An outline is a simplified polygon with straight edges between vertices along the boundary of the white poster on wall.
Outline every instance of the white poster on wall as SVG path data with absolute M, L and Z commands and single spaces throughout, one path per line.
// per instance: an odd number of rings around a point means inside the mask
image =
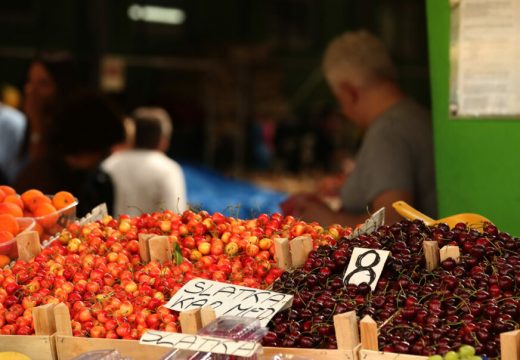
M 459 116 L 484 116 L 488 115 L 511 116 L 518 116 L 520 112 L 520 22 L 517 18 L 520 14 L 520 0 L 461 0 L 452 2 L 452 39 L 450 47 L 451 68 L 450 105 L 452 115 Z

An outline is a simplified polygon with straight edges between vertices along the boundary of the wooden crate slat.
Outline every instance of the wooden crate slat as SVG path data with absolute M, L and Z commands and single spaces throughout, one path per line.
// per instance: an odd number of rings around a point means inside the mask
M 70 360 L 79 355 L 89 351 L 99 350 L 114 349 L 118 350 L 123 356 L 129 357 L 135 360 L 141 360 L 158 359 L 171 350 L 164 347 L 149 345 L 140 345 L 137 340 L 128 340 L 102 339 L 56 335 L 56 342 L 57 360 Z
M 349 350 L 339 350 L 317 349 L 289 348 L 283 348 L 263 347 L 263 354 L 259 356 L 259 360 L 267 359 L 271 359 L 273 355 L 280 354 L 288 354 L 298 356 L 306 357 L 311 359 L 328 360 L 358 360 L 357 351 Z
M 403 360 L 427 360 L 429 357 L 415 355 L 403 354 L 386 352 L 361 349 L 358 355 L 360 360 L 398 360 L 396 359 Z

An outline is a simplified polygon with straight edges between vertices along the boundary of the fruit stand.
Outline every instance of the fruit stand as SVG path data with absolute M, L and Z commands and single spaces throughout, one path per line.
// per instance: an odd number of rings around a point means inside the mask
M 168 301 L 193 279 L 212 281 L 259 291 L 291 295 L 292 304 L 272 315 L 263 336 L 261 359 L 268 359 L 277 354 L 290 354 L 308 358 L 341 359 L 423 359 L 435 353 L 453 357 L 456 351 L 518 360 L 520 307 L 519 303 L 520 239 L 501 231 L 491 223 L 475 224 L 456 223 L 453 227 L 440 223 L 429 226 L 418 220 L 404 220 L 398 223 L 354 230 L 337 225 L 326 228 L 275 213 L 245 220 L 214 213 L 185 211 L 182 215 L 167 211 L 115 219 L 96 208 L 91 215 L 79 221 L 67 223 L 57 235 L 42 243 L 39 231 L 25 229 L 15 237 L 16 258 L 0 270 L 0 349 L 22 352 L 34 359 L 69 359 L 91 350 L 115 349 L 134 359 L 159 358 L 168 351 L 162 347 L 140 344 L 138 340 L 148 331 L 193 334 L 206 322 L 199 305 L 180 313 L 167 305 Z M 353 283 L 351 274 L 365 274 L 369 280 Z M 56 223 L 47 219 L 47 228 Z

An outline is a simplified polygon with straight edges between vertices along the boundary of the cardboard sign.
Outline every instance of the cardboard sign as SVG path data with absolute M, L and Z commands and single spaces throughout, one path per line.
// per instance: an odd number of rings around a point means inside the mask
M 140 339 L 140 344 L 150 345 L 154 345 L 198 352 L 204 352 L 245 357 L 251 357 L 261 349 L 261 344 L 251 341 L 237 341 L 230 339 L 218 338 L 209 336 L 193 335 L 177 333 L 173 333 L 160 331 L 146 331 Z
M 380 226 L 384 225 L 385 213 L 385 208 L 383 207 L 378 210 L 373 214 L 359 227 L 354 230 L 348 238 L 351 239 L 363 234 L 368 234 L 373 232 L 377 230 Z
M 209 305 L 214 309 L 217 317 L 222 316 L 234 316 L 255 318 L 261 321 L 262 326 L 266 326 L 272 317 L 279 311 L 290 306 L 292 303 L 293 295 L 288 295 L 270 291 L 251 288 L 202 279 L 193 279 L 184 285 L 170 300 L 165 306 L 170 309 L 176 311 L 185 311 Z
M 387 259 L 390 254 L 390 251 L 385 250 L 361 248 L 357 247 L 354 249 L 349 263 L 343 279 L 344 283 L 349 284 L 354 284 L 358 285 L 363 282 L 366 282 L 371 288 L 374 291 Z

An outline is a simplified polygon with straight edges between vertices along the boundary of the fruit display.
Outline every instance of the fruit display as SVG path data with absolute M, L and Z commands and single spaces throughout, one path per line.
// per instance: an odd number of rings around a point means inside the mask
M 161 306 L 189 280 L 198 277 L 258 288 L 268 287 L 281 275 L 282 270 L 276 267 L 273 256 L 274 250 L 273 239 L 280 236 L 291 238 L 306 234 L 313 237 L 316 248 L 321 244 L 332 244 L 351 230 L 337 226 L 324 229 L 316 223 L 310 224 L 277 214 L 267 215 L 263 214 L 254 219 L 240 220 L 217 213 L 211 215 L 204 211 L 197 213 L 187 211 L 180 215 L 168 211 L 131 218 L 125 215 L 116 220 L 107 215 L 103 220 L 81 226 L 77 223 L 72 223 L 36 257 L 28 262 L 18 260 L 11 267 L 0 270 L 0 334 L 28 335 L 34 333 L 31 315 L 33 307 L 43 304 L 64 302 L 70 309 L 73 335 L 78 336 L 137 339 L 148 329 L 157 329 L 174 332 L 178 330 L 177 313 Z M 139 234 L 154 234 L 167 236 L 176 250 L 172 261 L 143 263 L 139 254 Z
M 38 231 L 41 240 L 44 241 L 60 231 L 75 219 L 77 201 L 73 195 L 66 191 L 61 191 L 51 196 L 47 196 L 40 191 L 35 189 L 28 190 L 21 194 L 17 194 L 14 188 L 4 185 L 0 185 L 0 215 L 9 215 L 16 218 L 31 218 L 35 220 L 34 230 Z
M 444 356 L 438 355 L 433 355 L 428 357 L 428 360 L 481 360 L 483 357 L 475 355 L 475 348 L 469 345 L 462 345 L 458 351 L 451 351 L 447 352 Z
M 373 233 L 359 236 L 351 240 L 342 239 L 335 245 L 322 246 L 311 252 L 303 268 L 290 273 L 284 273 L 273 285 L 273 291 L 295 294 L 292 308 L 275 316 L 270 324 L 270 330 L 265 336 L 263 342 L 265 346 L 336 348 L 336 343 L 332 319 L 333 315 L 355 310 L 360 318 L 369 314 L 381 327 L 378 339 L 380 350 L 391 352 L 421 355 L 446 354 L 464 344 L 475 347 L 477 355 L 498 356 L 500 347 L 500 333 L 519 328 L 520 314 L 519 298 L 520 292 L 520 239 L 499 231 L 494 225 L 486 224 L 483 234 L 461 223 L 450 229 L 445 223 L 430 227 L 417 220 L 400 222 L 389 226 L 383 226 Z M 391 250 L 391 255 L 388 259 L 374 292 L 366 283 L 344 285 L 342 278 L 354 247 Z M 460 247 L 461 257 L 459 263 L 451 258 L 444 260 L 436 270 L 426 271 L 422 244 L 424 240 L 438 241 L 439 246 L 454 245 Z

